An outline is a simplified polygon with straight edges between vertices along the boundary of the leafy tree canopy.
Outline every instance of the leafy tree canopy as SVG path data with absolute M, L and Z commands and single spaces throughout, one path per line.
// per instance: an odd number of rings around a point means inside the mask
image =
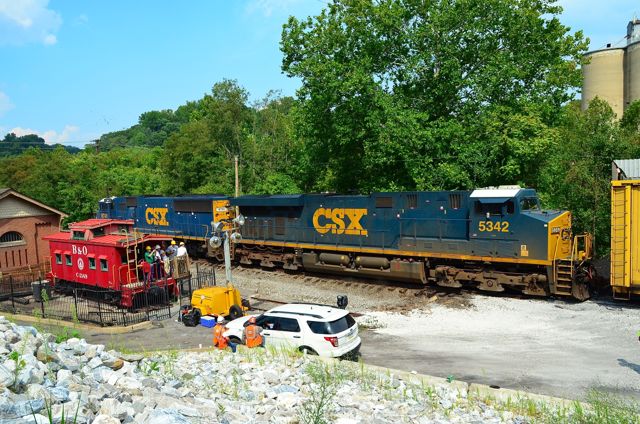
M 562 9 L 552 0 L 441 0 L 426 2 L 419 0 L 334 0 L 320 15 L 302 20 L 291 16 L 282 33 L 283 71 L 288 75 L 302 79 L 296 116 L 296 133 L 304 142 L 309 188 L 344 190 L 462 188 L 526 179 L 527 165 L 516 165 L 523 154 L 521 147 L 533 136 L 536 146 L 524 159 L 531 164 L 553 137 L 545 127 L 556 122 L 562 104 L 572 98 L 571 89 L 580 85 L 579 61 L 588 44 L 581 32 L 572 33 L 556 18 Z M 329 172 L 318 173 L 316 169 L 327 167 Z

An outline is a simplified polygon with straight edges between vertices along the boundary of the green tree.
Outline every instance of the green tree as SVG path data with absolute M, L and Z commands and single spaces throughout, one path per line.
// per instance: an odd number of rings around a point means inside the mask
M 417 0 L 334 0 L 319 16 L 302 20 L 292 17 L 284 27 L 281 44 L 284 55 L 282 69 L 288 76 L 301 78 L 296 115 L 296 135 L 304 140 L 305 188 L 348 190 L 435 188 L 459 188 L 525 180 L 540 153 L 553 137 L 545 127 L 557 123 L 562 104 L 572 98 L 571 89 L 580 85 L 580 72 L 577 66 L 587 45 L 580 31 L 572 35 L 556 18 L 562 9 L 552 0 L 440 0 L 428 2 Z M 536 144 L 533 155 L 521 150 L 532 138 Z M 509 124 L 501 123 L 508 116 Z
M 637 135 L 625 131 L 617 120 L 613 111 L 607 103 L 599 99 L 592 100 L 587 110 L 582 112 L 578 103 L 574 102 L 568 105 L 562 122 L 558 129 L 559 135 L 549 150 L 549 154 L 540 173 L 540 192 L 547 206 L 572 211 L 575 232 L 587 231 L 594 234 L 599 254 L 605 253 L 609 250 L 610 230 L 610 196 L 611 162 L 615 159 L 633 157 L 639 155 Z

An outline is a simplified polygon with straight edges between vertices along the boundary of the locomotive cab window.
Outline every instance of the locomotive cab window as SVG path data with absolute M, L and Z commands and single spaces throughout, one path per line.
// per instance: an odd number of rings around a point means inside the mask
M 508 215 L 509 214 L 513 214 L 515 211 L 515 206 L 513 201 L 510 200 L 506 202 L 506 207 Z
M 502 208 L 505 203 L 482 203 L 477 201 L 475 206 L 475 210 L 477 214 L 482 215 L 486 215 L 486 214 L 499 216 L 502 215 Z
M 100 267 L 101 271 L 108 271 L 108 267 L 107 260 L 105 259 L 100 259 Z
M 540 210 L 538 199 L 534 197 L 530 197 L 532 198 L 524 198 L 520 200 L 520 207 L 522 211 L 529 210 Z

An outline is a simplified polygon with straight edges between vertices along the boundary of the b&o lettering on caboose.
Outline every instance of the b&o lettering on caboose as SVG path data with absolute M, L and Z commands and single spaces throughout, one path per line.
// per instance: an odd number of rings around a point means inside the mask
M 367 236 L 368 232 L 360 222 L 363 217 L 367 215 L 367 209 L 336 208 L 332 209 L 328 208 L 318 208 L 313 215 L 313 225 L 316 231 L 321 234 L 325 234 L 329 232 L 333 234 L 341 234 Z
M 72 253 L 75 255 L 85 255 L 85 257 L 88 253 L 88 249 L 87 246 L 80 246 L 72 245 Z
M 145 217 L 147 224 L 154 225 L 164 226 L 168 226 L 169 224 L 166 218 L 168 212 L 168 208 L 152 208 L 150 207 L 145 210 Z

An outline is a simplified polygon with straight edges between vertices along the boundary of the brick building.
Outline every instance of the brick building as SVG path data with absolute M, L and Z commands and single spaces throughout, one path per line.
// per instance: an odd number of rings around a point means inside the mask
M 8 188 L 0 188 L 0 272 L 5 273 L 18 269 L 39 266 L 50 256 L 48 242 L 43 241 L 42 237 L 59 231 L 61 220 L 66 217 L 64 213 Z

